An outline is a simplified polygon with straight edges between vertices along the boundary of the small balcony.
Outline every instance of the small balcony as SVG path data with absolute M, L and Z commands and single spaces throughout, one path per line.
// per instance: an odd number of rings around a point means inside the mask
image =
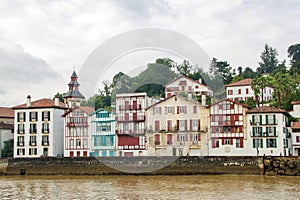
M 24 134 L 24 129 L 17 129 L 17 133 L 20 134 Z
M 49 129 L 42 129 L 42 133 L 49 133 Z
M 251 137 L 277 137 L 278 135 L 278 130 L 277 132 L 273 133 L 275 132 L 267 132 L 269 133 L 265 132 L 261 133 L 262 132 L 254 133 L 250 132 Z
M 133 117 L 118 117 L 116 118 L 117 122 L 144 122 L 145 120 L 145 116 L 143 115 L 139 115 L 141 116 Z
M 30 141 L 29 144 L 31 146 L 36 146 L 36 144 L 37 146 L 36 141 Z
M 88 125 L 88 123 L 86 122 L 75 122 L 77 123 L 73 122 L 67 122 L 67 127 L 87 127 Z
M 29 129 L 29 133 L 32 134 L 36 134 L 37 133 L 37 129 Z
M 17 146 L 24 146 L 24 142 L 17 142 Z
M 42 146 L 49 146 L 49 141 L 42 141 L 41 145 L 42 143 Z
M 277 119 L 275 120 L 272 119 L 268 120 L 268 122 L 264 121 L 260 122 L 261 121 L 254 121 L 250 120 L 250 125 L 277 125 L 278 124 L 278 120 Z
M 142 105 L 140 104 L 133 104 L 131 105 L 120 105 L 119 108 L 120 111 L 133 110 L 141 110 L 142 109 Z

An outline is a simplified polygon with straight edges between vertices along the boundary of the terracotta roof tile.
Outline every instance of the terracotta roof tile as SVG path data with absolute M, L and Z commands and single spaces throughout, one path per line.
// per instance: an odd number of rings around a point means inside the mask
M 292 126 L 290 127 L 293 129 L 300 129 L 300 122 L 293 122 Z
M 291 104 L 295 105 L 299 105 L 300 103 L 300 101 L 292 101 Z
M 251 85 L 252 79 L 250 78 L 246 78 L 246 79 L 239 81 L 229 84 L 225 85 L 225 87 L 238 86 L 246 86 Z
M 13 107 L 13 109 L 25 109 L 29 108 L 27 109 L 36 108 L 50 108 L 54 107 L 58 108 L 67 109 L 64 103 L 60 102 L 59 101 L 59 106 L 55 106 L 54 104 L 54 100 L 43 98 L 45 99 L 42 99 L 31 102 L 31 106 L 27 107 L 26 103 Z
M 4 107 L 0 107 L 0 117 L 10 118 L 14 118 L 14 110 L 10 108 Z
M 282 109 L 272 107 L 266 106 L 261 106 L 263 107 L 254 108 L 246 112 L 249 113 L 286 113 L 288 112 Z
M 89 114 L 95 111 L 96 110 L 92 107 L 84 106 L 77 106 L 75 107 L 74 107 L 65 112 L 62 116 L 63 117 L 64 117 L 69 113 L 76 109 L 79 109 L 88 114 Z

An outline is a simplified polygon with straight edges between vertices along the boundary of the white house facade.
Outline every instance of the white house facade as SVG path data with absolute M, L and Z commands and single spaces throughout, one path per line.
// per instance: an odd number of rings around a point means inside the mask
M 288 113 L 284 110 L 266 106 L 261 107 L 252 109 L 247 112 L 247 132 L 249 140 L 248 139 L 245 145 L 248 147 L 249 155 L 253 155 L 264 156 L 262 155 L 271 156 L 287 156 L 291 154 L 291 145 L 289 141 L 290 139 L 290 133 L 288 129 Z
M 75 106 L 70 109 L 61 116 L 64 118 L 64 157 L 87 157 L 90 155 L 91 147 L 91 134 L 90 136 L 91 128 L 90 115 L 95 109 L 90 107 L 84 106 Z
M 192 95 L 200 96 L 202 95 L 209 96 L 213 96 L 213 93 L 207 85 L 202 84 L 202 80 L 197 80 L 197 81 L 184 76 L 179 76 L 171 81 L 167 84 L 165 86 L 165 97 L 169 97 L 175 94 L 184 93 Z
M 292 145 L 292 155 L 295 156 L 300 156 L 300 122 L 292 122 L 291 129 Z
M 206 137 L 207 129 L 207 109 L 198 102 L 178 95 L 173 95 L 151 106 L 146 109 L 147 141 L 149 155 L 154 156 L 179 156 L 186 155 L 197 156 L 206 155 L 207 151 Z
M 225 85 L 226 92 L 227 98 L 232 100 L 235 101 L 239 101 L 244 100 L 242 101 L 247 101 L 247 99 L 251 97 L 254 99 L 255 99 L 254 91 L 252 90 L 251 85 L 252 79 L 250 78 L 248 78 L 237 82 Z M 266 86 L 261 92 L 260 94 L 261 94 L 263 93 L 263 99 L 264 101 L 268 101 L 272 99 L 272 94 L 274 91 L 274 89 L 270 86 Z M 260 95 L 260 102 L 262 100 Z
M 209 128 L 208 143 L 209 147 L 208 154 L 210 156 L 232 156 L 247 155 L 248 152 L 246 142 L 248 140 L 246 130 L 246 112 L 248 109 L 247 107 L 237 102 L 233 101 L 229 99 L 222 99 L 209 106 Z
M 31 98 L 29 95 L 27 98 L 27 103 L 16 106 L 12 108 L 15 110 L 14 131 L 14 157 L 29 157 L 52 156 L 57 156 L 63 154 L 64 128 L 64 124 L 63 119 L 61 116 L 67 108 L 63 103 L 59 102 L 58 98 L 55 98 L 55 100 L 46 99 L 42 99 L 35 101 L 31 102 Z

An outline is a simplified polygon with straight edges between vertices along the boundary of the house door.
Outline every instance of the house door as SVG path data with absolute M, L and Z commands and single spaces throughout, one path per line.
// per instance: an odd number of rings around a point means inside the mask
M 43 148 L 43 156 L 48 156 L 48 148 Z
M 176 156 L 176 148 L 173 148 L 172 151 L 172 155 L 175 156 Z
M 74 152 L 72 151 L 70 151 L 70 157 L 74 157 Z

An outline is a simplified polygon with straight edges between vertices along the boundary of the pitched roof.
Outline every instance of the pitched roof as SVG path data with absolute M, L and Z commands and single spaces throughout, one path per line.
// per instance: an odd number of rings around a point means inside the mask
M 195 101 L 191 99 L 189 99 L 183 96 L 177 94 L 173 94 L 173 95 L 164 99 L 160 100 L 161 101 L 154 103 L 156 104 L 153 104 L 146 108 L 146 110 L 147 110 L 165 101 L 167 101 L 167 100 L 172 98 L 176 96 L 177 97 L 182 98 L 189 101 L 196 103 L 200 103 L 197 101 Z
M 299 105 L 300 103 L 300 101 L 292 101 L 291 104 L 294 105 Z
M 288 112 L 282 109 L 268 106 L 261 106 L 263 107 L 254 108 L 246 112 L 249 113 L 286 113 Z
M 238 86 L 246 86 L 251 85 L 252 79 L 250 78 L 246 78 L 246 79 L 232 83 L 225 85 L 225 87 Z
M 70 109 L 61 116 L 64 117 L 71 112 L 77 109 L 79 109 L 88 114 L 92 113 L 92 111 L 93 113 L 95 109 L 93 107 L 83 106 L 76 106 Z
M 77 74 L 76 74 L 75 70 L 74 70 L 71 76 L 71 78 L 78 78 Z
M 10 108 L 6 107 L 0 107 L 0 119 L 1 117 L 6 118 L 14 118 L 14 110 Z
M 110 113 L 113 113 L 114 115 L 115 112 L 111 110 L 107 110 L 103 108 L 99 108 L 99 109 L 94 111 L 89 114 L 92 115 L 93 115 L 102 111 Z
M 291 128 L 292 129 L 300 129 L 300 122 L 293 122 Z
M 77 90 L 72 90 L 68 91 L 65 95 L 64 93 L 63 98 L 69 98 L 67 97 L 76 98 L 80 98 L 84 99 L 84 96 Z
M 0 122 L 0 129 L 4 129 L 13 130 L 14 129 L 14 125 L 12 124 L 7 124 L 3 122 Z
M 184 79 L 191 80 L 193 82 L 197 83 L 197 84 L 205 86 L 205 87 L 210 88 L 208 86 L 203 84 L 198 81 L 200 80 L 194 80 L 190 78 L 183 75 L 181 75 L 173 79 L 168 83 L 165 85 L 163 86 L 165 87 L 170 84 L 181 78 L 186 78 Z
M 60 102 L 59 101 L 59 106 L 55 106 L 54 101 L 54 100 L 44 98 L 42 99 L 31 102 L 31 104 L 28 108 L 26 103 L 13 107 L 12 109 L 24 109 L 41 108 L 52 108 L 67 109 L 66 105 L 64 103 Z
M 231 102 L 235 104 L 238 104 L 244 107 L 249 108 L 248 106 L 236 101 L 234 101 L 228 98 L 224 98 L 215 102 L 210 105 L 207 106 L 210 107 L 219 103 L 223 101 L 227 101 Z

